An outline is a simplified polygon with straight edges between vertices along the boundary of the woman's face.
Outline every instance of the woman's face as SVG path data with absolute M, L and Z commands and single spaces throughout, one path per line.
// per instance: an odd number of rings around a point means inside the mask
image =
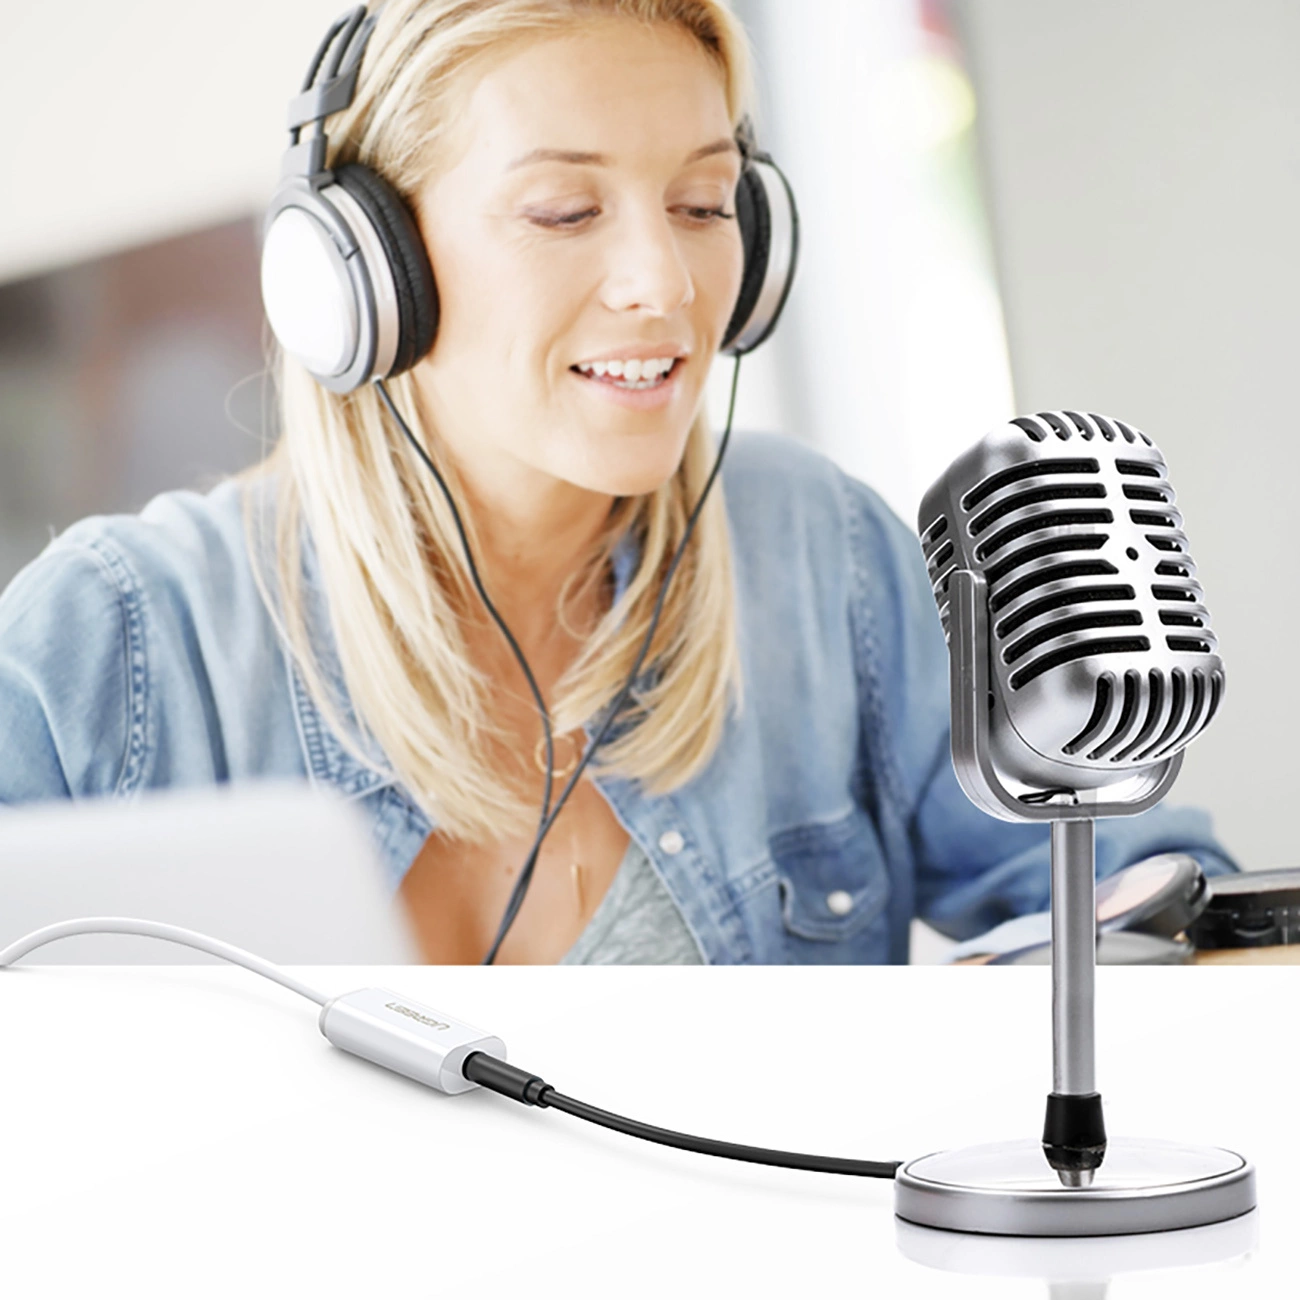
M 435 347 L 414 372 L 435 426 L 480 489 L 555 487 L 554 479 L 605 495 L 638 495 L 655 489 L 675 471 L 739 289 L 743 255 L 733 199 L 739 170 L 720 72 L 689 33 L 615 18 L 597 20 L 579 33 L 529 42 L 492 65 L 474 84 L 455 129 L 453 162 L 419 194 L 416 205 L 440 294 L 441 315 Z

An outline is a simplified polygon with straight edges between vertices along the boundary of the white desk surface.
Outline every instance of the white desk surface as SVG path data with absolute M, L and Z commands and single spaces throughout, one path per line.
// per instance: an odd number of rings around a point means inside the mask
M 1104 968 L 1098 971 L 1098 1076 L 1109 1132 L 1224 1145 L 1256 1163 L 1261 1208 L 1229 1230 L 1086 1243 L 1011 1243 L 907 1229 L 892 1216 L 892 1183 L 754 1166 L 659 1147 L 480 1091 L 450 1098 L 335 1049 L 319 1034 L 315 1004 L 245 970 L 228 966 L 19 966 L 0 971 L 0 1289 L 14 1297 L 722 1296 L 1022 1297 L 1285 1296 L 1296 1294 L 1295 1236 L 1300 1223 L 1295 1112 L 1300 971 L 1290 968 Z M 1045 968 L 475 968 L 330 966 L 291 968 L 328 995 L 372 984 L 391 988 L 502 1036 L 512 1059 L 578 1099 L 662 1126 L 757 1145 L 873 1159 L 904 1159 L 940 1148 L 1038 1134 L 1050 1078 L 1050 972 Z

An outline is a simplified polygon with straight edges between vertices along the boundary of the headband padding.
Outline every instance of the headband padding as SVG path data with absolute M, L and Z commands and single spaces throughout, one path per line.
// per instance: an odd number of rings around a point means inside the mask
M 406 205 L 387 182 L 367 167 L 353 163 L 341 166 L 335 170 L 336 181 L 358 204 L 370 219 L 391 268 L 399 314 L 399 334 L 395 361 L 388 375 L 395 376 L 413 367 L 432 347 L 438 320 L 438 301 L 431 267 L 426 248 L 415 221 Z

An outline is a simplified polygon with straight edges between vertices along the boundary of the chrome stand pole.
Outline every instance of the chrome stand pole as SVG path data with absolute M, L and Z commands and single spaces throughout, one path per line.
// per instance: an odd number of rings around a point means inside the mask
M 1083 1094 L 1095 1092 L 1095 840 L 1093 820 L 1051 822 L 1052 1017 L 1053 1021 L 1053 1091 L 1063 1094 Z
M 1095 823 L 1090 819 L 1051 822 L 1052 1021 L 1053 1025 L 1053 1086 L 1043 1138 L 1045 1154 L 1065 1187 L 1089 1186 L 1104 1155 L 1105 1135 L 1100 1099 L 1095 1086 Z

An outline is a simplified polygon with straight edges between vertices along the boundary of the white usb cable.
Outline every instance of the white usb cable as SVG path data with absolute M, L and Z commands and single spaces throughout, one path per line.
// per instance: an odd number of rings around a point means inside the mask
M 380 988 L 365 988 L 331 998 L 255 954 L 183 927 L 147 920 L 119 917 L 86 917 L 54 924 L 34 931 L 0 951 L 0 967 L 4 967 L 49 941 L 79 934 L 108 932 L 139 935 L 177 942 L 240 965 L 310 999 L 322 1007 L 318 1023 L 323 1035 L 336 1046 L 449 1094 L 465 1092 L 480 1086 L 463 1075 L 460 1065 L 471 1052 L 480 1051 L 504 1061 L 507 1052 L 502 1040 L 392 991 Z
M 237 964 L 279 983 L 321 1005 L 328 1001 L 327 996 L 299 981 L 273 964 L 245 950 L 183 927 L 140 919 L 119 917 L 83 917 L 50 925 L 29 933 L 0 951 L 0 967 L 7 966 L 44 944 L 60 938 L 87 933 L 123 933 L 165 939 L 192 947 Z

